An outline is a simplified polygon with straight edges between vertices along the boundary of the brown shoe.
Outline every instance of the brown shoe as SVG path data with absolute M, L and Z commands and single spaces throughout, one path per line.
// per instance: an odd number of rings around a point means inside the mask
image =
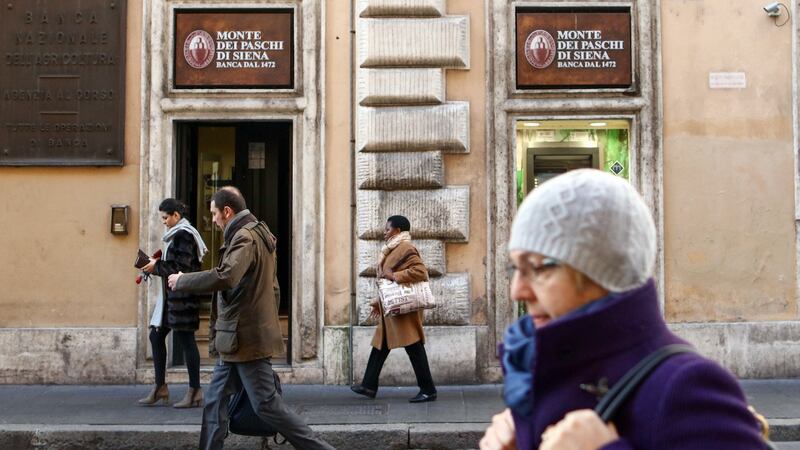
M 138 400 L 139 405 L 147 406 L 151 406 L 155 404 L 160 400 L 163 400 L 163 404 L 167 406 L 169 399 L 169 392 L 168 388 L 166 384 L 162 385 L 156 386 L 151 390 L 147 396 L 143 398 Z
M 190 387 L 187 391 L 183 399 L 179 402 L 173 405 L 174 408 L 187 408 L 198 407 L 203 406 L 203 401 L 204 401 L 202 389 L 200 388 L 195 389 Z

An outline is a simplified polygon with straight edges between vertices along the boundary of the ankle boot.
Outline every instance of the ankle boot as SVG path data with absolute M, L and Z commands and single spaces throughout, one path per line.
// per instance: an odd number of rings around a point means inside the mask
M 173 405 L 174 408 L 186 408 L 199 407 L 203 405 L 203 393 L 201 388 L 193 388 L 189 387 L 183 399 L 179 402 Z
M 138 405 L 151 406 L 158 402 L 159 399 L 163 400 L 163 404 L 167 405 L 169 400 L 169 391 L 167 385 L 163 384 L 164 385 L 157 385 L 151 390 L 147 396 L 143 398 L 138 400 Z

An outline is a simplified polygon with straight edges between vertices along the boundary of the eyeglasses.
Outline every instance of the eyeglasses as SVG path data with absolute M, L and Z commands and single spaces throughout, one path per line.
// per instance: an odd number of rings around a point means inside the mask
M 532 283 L 536 283 L 540 281 L 543 274 L 553 269 L 563 266 L 563 263 L 556 259 L 547 257 L 542 260 L 541 264 L 535 266 L 531 261 L 527 261 L 531 264 L 520 267 L 510 263 L 507 269 L 509 278 L 513 277 L 514 273 L 519 272 L 520 276 Z

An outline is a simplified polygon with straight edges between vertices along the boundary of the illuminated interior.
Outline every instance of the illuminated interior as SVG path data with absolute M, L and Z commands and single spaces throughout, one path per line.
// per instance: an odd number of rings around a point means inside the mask
M 527 193 L 556 175 L 579 168 L 593 168 L 600 169 L 627 179 L 629 175 L 629 133 L 630 125 L 628 121 L 616 119 L 593 119 L 589 120 L 521 120 L 516 123 L 516 149 L 515 156 L 517 205 L 521 203 Z

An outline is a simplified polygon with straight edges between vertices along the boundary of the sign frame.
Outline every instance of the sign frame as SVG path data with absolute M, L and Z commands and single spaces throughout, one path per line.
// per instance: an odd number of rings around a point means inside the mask
M 296 8 L 284 6 L 276 7 L 226 7 L 218 8 L 177 6 L 171 9 L 171 35 L 172 41 L 169 50 L 171 56 L 169 64 L 170 72 L 170 79 L 168 84 L 170 92 L 207 91 L 223 90 L 228 91 L 247 91 L 260 90 L 274 92 L 291 92 L 296 89 L 297 77 L 296 47 L 297 41 L 297 12 Z M 178 58 L 182 57 L 182 52 L 178 52 L 179 43 L 178 32 L 178 15 L 183 14 L 249 14 L 247 13 L 268 14 L 290 14 L 289 22 L 288 57 L 288 63 L 289 81 L 284 84 L 272 84 L 268 83 L 256 84 L 178 84 Z
M 557 6 L 553 5 L 541 6 L 518 6 L 512 9 L 511 17 L 513 50 L 511 60 L 512 64 L 513 92 L 520 94 L 551 93 L 570 91 L 579 92 L 637 92 L 637 71 L 638 65 L 637 58 L 638 36 L 635 9 L 633 5 L 616 3 L 600 6 Z M 622 83 L 593 83 L 589 82 L 563 83 L 527 83 L 520 79 L 521 67 L 523 63 L 533 69 L 533 64 L 526 61 L 526 57 L 520 46 L 520 34 L 519 25 L 520 15 L 538 14 L 537 13 L 570 15 L 577 14 L 601 14 L 605 13 L 620 14 L 627 14 L 627 46 L 624 50 L 627 61 L 629 78 Z M 585 70 L 580 68 L 563 70 Z
M 112 145 L 116 146 L 106 148 L 105 153 L 109 157 L 69 157 L 61 156 L 49 158 L 45 157 L 36 157 L 36 152 L 9 161 L 5 158 L 12 150 L 8 142 L 0 142 L 0 167 L 120 167 L 125 166 L 126 102 L 127 51 L 128 37 L 127 32 L 128 0 L 116 0 L 109 3 L 101 1 L 88 6 L 84 3 L 73 17 L 68 11 L 59 18 L 59 13 L 51 10 L 44 13 L 50 20 L 45 21 L 38 9 L 33 17 L 35 26 L 38 17 L 42 17 L 42 24 L 52 23 L 62 25 L 72 20 L 78 20 L 79 15 L 84 20 L 91 23 L 92 15 L 83 13 L 104 4 L 114 11 L 115 16 L 107 31 L 113 31 L 117 36 L 116 61 L 113 65 L 115 69 L 111 93 L 115 98 L 115 122 L 110 124 L 115 130 L 112 138 L 96 146 Z M 81 79 L 85 76 L 91 84 L 91 77 L 86 73 L 77 72 L 68 66 L 60 65 L 60 72 L 44 69 L 36 72 L 36 78 L 69 79 Z M 100 90 L 78 85 L 76 92 L 100 92 Z M 39 139 L 43 144 L 52 139 L 64 140 L 64 138 L 50 138 L 37 135 L 30 140 Z M 8 2 L 8 9 L 14 12 L 13 8 L 18 1 Z M 65 9 L 74 8 L 72 4 L 58 5 Z M 80 118 L 80 112 L 67 112 Z M 50 35 L 58 35 L 58 32 L 44 32 Z M 40 109 L 39 115 L 48 113 Z M 95 36 L 102 32 L 95 29 Z M 75 102 L 81 102 L 80 98 L 76 97 Z M 13 28 L 8 32 L 20 31 Z M 94 153 L 101 153 L 99 147 Z M 68 29 L 67 34 L 74 32 Z M 80 140 L 80 136 L 73 139 Z M 55 114 L 65 111 L 56 111 Z M 42 30 L 30 30 L 36 32 Z

